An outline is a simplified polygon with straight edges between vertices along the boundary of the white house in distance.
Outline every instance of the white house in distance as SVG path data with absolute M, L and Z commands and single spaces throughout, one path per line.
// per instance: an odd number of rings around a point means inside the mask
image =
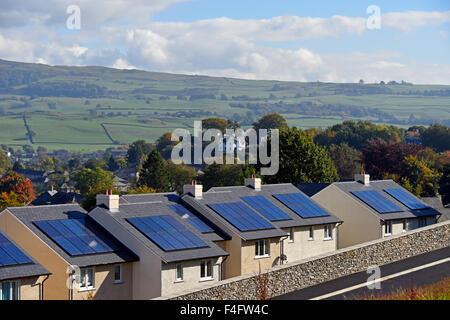
M 340 228 L 338 244 L 339 248 L 346 247 L 368 241 L 390 236 L 435 223 L 440 213 L 426 204 L 392 180 L 381 180 L 371 181 L 369 174 L 356 174 L 354 181 L 338 182 L 327 184 L 301 183 L 298 187 L 328 211 L 343 220 L 344 224 Z

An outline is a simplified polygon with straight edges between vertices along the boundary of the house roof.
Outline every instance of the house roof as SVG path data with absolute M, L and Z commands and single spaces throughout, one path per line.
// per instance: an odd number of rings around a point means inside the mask
M 82 197 L 80 194 L 73 192 L 57 192 L 47 191 L 35 199 L 31 204 L 35 206 L 46 205 L 69 204 L 80 204 L 82 201 Z
M 212 241 L 221 241 L 226 240 L 232 238 L 213 223 L 204 217 L 200 214 L 194 209 L 190 206 L 182 201 L 180 196 L 179 196 L 174 192 L 168 192 L 166 193 L 140 194 L 130 195 L 122 195 L 120 198 L 120 205 L 124 204 L 141 203 L 149 203 L 156 202 L 160 202 L 168 204 L 181 204 L 187 208 L 197 217 L 203 221 L 212 228 L 215 232 L 204 233 L 203 235 Z
M 10 280 L 22 278 L 38 276 L 52 274 L 40 264 L 32 257 L 26 252 L 15 242 L 5 234 L 0 232 L 0 234 L 7 238 L 13 244 L 32 261 L 31 263 L 0 267 L 0 281 L 6 280 Z
M 307 218 L 302 218 L 272 196 L 276 194 L 302 193 L 296 187 L 290 184 L 281 184 L 261 185 L 261 191 L 256 191 L 252 188 L 247 186 L 217 187 L 212 188 L 203 194 L 202 199 L 196 199 L 190 195 L 184 195 L 183 200 L 190 205 L 207 218 L 229 233 L 233 233 L 245 240 L 250 240 L 266 238 L 286 236 L 286 232 L 280 229 L 291 227 L 315 225 L 342 222 L 340 219 L 332 215 L 328 216 Z M 291 218 L 290 220 L 274 221 L 269 221 L 276 228 L 251 231 L 241 231 L 211 209 L 207 205 L 212 204 L 230 202 L 241 202 L 245 204 L 241 198 L 245 196 L 258 196 L 263 196 L 273 204 L 279 208 Z M 267 219 L 256 211 L 263 219 Z
M 384 191 L 384 189 L 391 188 L 400 188 L 411 195 L 415 197 L 414 195 L 408 192 L 408 191 L 392 180 L 374 180 L 367 186 L 360 182 L 355 181 L 341 182 L 336 182 L 332 184 L 350 196 L 355 201 L 357 201 L 374 213 L 382 220 L 389 220 L 411 218 L 415 218 L 419 216 L 441 215 L 438 211 L 430 207 L 430 208 L 419 210 L 411 210 L 393 197 Z M 377 191 L 402 209 L 403 211 L 387 213 L 379 213 L 357 197 L 352 194 L 353 191 L 365 191 L 368 190 L 375 190 Z
M 450 220 L 450 208 L 448 208 L 444 207 L 441 201 L 438 197 L 423 197 L 422 200 L 425 203 L 441 213 L 441 217 L 439 218 L 439 222 Z
M 211 240 L 218 236 L 214 231 L 213 236 L 199 232 L 179 215 L 169 208 L 169 205 L 178 203 L 179 197 L 175 194 L 171 193 L 165 194 L 160 194 L 140 195 L 132 198 L 136 201 L 145 199 L 153 201 L 130 203 L 121 203 L 118 212 L 112 212 L 103 207 L 98 207 L 93 210 L 103 210 L 120 224 L 124 228 L 130 232 L 135 237 L 156 254 L 166 263 L 181 261 L 202 259 L 229 255 Z M 171 251 L 164 251 L 155 243 L 148 238 L 126 220 L 130 218 L 160 216 L 162 215 L 168 215 L 174 218 L 204 242 L 206 243 L 207 247 L 195 248 Z M 127 196 L 128 200 L 131 197 Z
M 19 220 L 54 251 L 66 261 L 71 264 L 81 267 L 138 261 L 138 257 L 110 234 L 110 233 L 88 216 L 86 211 L 78 205 L 70 204 L 68 205 L 56 205 L 25 207 L 10 207 L 6 209 Z M 102 253 L 71 256 L 37 227 L 32 223 L 37 221 L 75 219 L 85 218 L 93 228 L 89 230 L 108 244 L 117 249 L 113 252 Z

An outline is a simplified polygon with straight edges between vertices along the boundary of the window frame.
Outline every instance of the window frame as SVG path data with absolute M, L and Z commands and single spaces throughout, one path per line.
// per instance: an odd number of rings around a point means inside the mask
M 80 276 L 79 291 L 88 291 L 95 290 L 95 269 L 92 267 L 87 267 L 89 268 L 84 268 L 80 269 Z M 85 286 L 83 285 L 83 281 L 86 280 L 86 274 L 87 276 L 89 269 L 92 273 L 91 284 L 90 286 Z M 84 272 L 84 277 L 83 275 Z
M 267 258 L 270 257 L 270 239 L 259 239 L 261 240 L 256 240 L 255 245 L 255 259 Z M 261 250 L 263 254 L 261 256 Z M 261 245 L 262 242 L 262 247 Z
M 181 263 L 179 263 L 175 265 L 175 282 L 183 282 L 184 280 L 184 272 L 183 267 Z M 179 277 L 178 268 L 180 268 L 181 276 L 182 277 Z
M 333 228 L 332 229 L 331 225 L 325 225 L 324 228 L 324 240 L 332 240 L 333 238 L 333 230 L 332 232 Z
M 308 231 L 309 231 L 308 239 L 309 241 L 313 241 L 314 239 L 314 228 L 311 226 L 310 226 Z
M 0 281 L 0 301 L 11 301 L 20 300 L 20 285 L 19 281 Z M 5 283 L 9 283 L 9 299 L 5 300 L 3 300 L 3 284 Z M 14 297 L 15 295 L 15 299 L 11 299 L 11 297 Z M 14 286 L 12 285 L 13 283 L 14 285 Z M 14 293 L 13 291 L 14 289 Z
M 116 284 L 123 283 L 122 271 L 123 269 L 121 264 L 117 265 L 115 265 L 114 268 L 114 283 Z M 119 278 L 117 281 L 116 276 L 116 268 L 119 268 Z
M 214 266 L 212 260 L 204 260 L 200 262 L 200 281 L 209 281 L 214 279 L 214 275 L 213 268 Z M 208 275 L 208 270 L 210 271 L 210 275 Z M 204 273 L 204 276 L 202 276 L 202 273 Z M 208 265 L 210 266 L 208 269 Z
M 289 230 L 288 237 L 289 235 L 288 239 L 288 243 L 294 243 L 295 241 L 295 231 L 293 227 L 292 226 Z
M 384 226 L 384 236 L 388 236 L 392 235 L 392 221 L 385 221 Z M 388 230 L 389 228 L 389 232 L 387 232 Z

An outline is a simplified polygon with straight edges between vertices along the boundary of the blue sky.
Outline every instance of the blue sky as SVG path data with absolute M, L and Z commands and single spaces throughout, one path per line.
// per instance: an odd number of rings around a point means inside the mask
M 450 1 L 439 0 L 423 1 L 342 1 L 320 0 L 313 1 L 219 0 L 79 0 L 81 30 L 68 30 L 66 26 L 67 7 L 74 2 L 70 0 L 46 0 L 38 2 L 30 0 L 16 0 L 0 2 L 0 59 L 4 59 L 52 64 L 87 65 L 100 65 L 119 68 L 133 68 L 155 71 L 260 79 L 312 81 L 355 82 L 362 78 L 368 82 L 403 80 L 419 83 L 435 83 L 450 84 Z M 371 30 L 366 28 L 367 8 L 371 5 L 377 5 L 381 12 L 381 29 Z

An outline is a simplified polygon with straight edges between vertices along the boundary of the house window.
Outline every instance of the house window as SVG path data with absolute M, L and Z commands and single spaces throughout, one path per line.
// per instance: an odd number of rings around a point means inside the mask
M 419 228 L 421 227 L 425 227 L 427 225 L 426 221 L 426 217 L 419 217 L 418 220 L 419 218 L 418 222 L 418 226 Z
M 309 227 L 309 240 L 314 240 L 314 232 L 313 227 Z
M 255 256 L 256 258 L 265 257 L 269 257 L 270 255 L 270 244 L 269 239 L 262 239 L 264 240 L 260 240 L 256 241 L 255 246 Z
M 11 281 L 13 282 L 1 282 L 0 285 L 0 300 L 18 300 L 19 298 L 19 291 L 18 289 L 19 287 L 17 282 Z
M 183 268 L 181 264 L 177 264 L 176 267 L 176 282 L 180 282 L 183 281 Z
M 392 221 L 386 221 L 385 224 L 385 235 L 391 235 L 392 233 Z
M 202 261 L 200 265 L 200 280 L 209 280 L 213 279 L 212 261 L 210 260 L 206 261 Z
M 328 240 L 332 239 L 332 230 L 331 226 L 327 225 L 325 226 L 324 227 L 324 240 Z
M 403 221 L 403 227 L 402 228 L 403 232 L 406 232 L 407 230 L 407 221 L 405 218 Z
M 116 265 L 114 268 L 114 283 L 122 283 L 122 266 L 120 265 Z
M 290 228 L 288 236 L 289 236 L 288 241 L 291 243 L 295 242 L 294 241 L 294 228 Z
M 89 290 L 94 289 L 94 272 L 93 268 L 88 268 L 84 269 L 81 269 L 80 274 L 80 290 Z

